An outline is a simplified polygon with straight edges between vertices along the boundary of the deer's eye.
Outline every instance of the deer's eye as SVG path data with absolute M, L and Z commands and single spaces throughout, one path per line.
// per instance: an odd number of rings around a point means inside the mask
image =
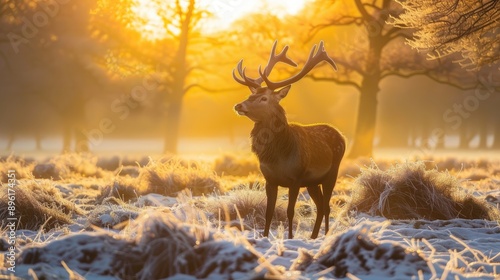
M 268 100 L 267 97 L 263 97 L 259 100 L 262 102 L 266 102 Z

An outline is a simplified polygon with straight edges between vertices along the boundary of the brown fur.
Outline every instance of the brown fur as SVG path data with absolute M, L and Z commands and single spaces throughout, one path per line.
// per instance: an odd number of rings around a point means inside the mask
M 293 238 L 292 229 L 292 224 L 294 213 L 294 208 L 300 187 L 306 187 L 317 208 L 317 216 L 311 238 L 317 238 L 323 217 L 325 217 L 325 234 L 328 230 L 330 208 L 329 203 L 337 178 L 339 165 L 345 151 L 345 140 L 341 133 L 331 126 L 326 124 L 319 124 L 306 126 L 298 124 L 288 124 L 284 110 L 278 102 L 287 95 L 290 85 L 276 92 L 266 88 L 259 88 L 245 101 L 235 106 L 235 110 L 241 115 L 245 115 L 256 123 L 251 133 L 252 141 L 252 151 L 258 156 L 261 171 L 266 180 L 266 192 L 268 200 L 266 211 L 266 223 L 264 235 L 268 235 L 277 197 L 277 186 L 289 188 L 289 203 L 287 213 L 289 225 L 289 238 Z

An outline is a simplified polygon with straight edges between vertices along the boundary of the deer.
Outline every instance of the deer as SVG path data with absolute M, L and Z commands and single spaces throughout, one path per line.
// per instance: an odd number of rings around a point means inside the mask
M 248 117 L 255 124 L 250 134 L 252 151 L 258 158 L 261 172 L 265 180 L 265 189 L 267 200 L 265 215 L 265 227 L 263 235 L 268 236 L 276 204 L 279 186 L 288 188 L 288 204 L 287 208 L 288 230 L 288 238 L 293 239 L 292 228 L 296 202 L 301 187 L 305 187 L 317 209 L 316 218 L 311 236 L 312 240 L 318 237 L 323 218 L 325 218 L 325 236 L 329 230 L 330 201 L 337 179 L 339 166 L 345 152 L 346 142 L 344 136 L 333 126 L 326 124 L 319 124 L 305 125 L 288 122 L 284 108 L 280 105 L 280 101 L 287 96 L 292 84 L 298 82 L 316 66 L 323 62 L 327 63 L 337 70 L 335 62 L 328 55 L 325 50 L 323 41 L 319 42 L 318 52 L 314 44 L 302 69 L 294 75 L 284 80 L 278 81 L 271 81 L 269 75 L 276 64 L 280 62 L 295 67 L 299 66 L 287 56 L 288 44 L 284 47 L 280 53 L 276 53 L 277 40 L 273 45 L 267 64 L 263 69 L 259 66 L 259 78 L 253 78 L 246 76 L 242 58 L 232 72 L 234 80 L 250 89 L 250 96 L 242 102 L 235 105 L 234 109 L 238 115 Z

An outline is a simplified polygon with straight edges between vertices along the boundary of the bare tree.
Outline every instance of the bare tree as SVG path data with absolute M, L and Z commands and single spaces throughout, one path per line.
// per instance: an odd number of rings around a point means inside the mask
M 217 83 L 218 72 L 210 68 L 211 53 L 216 51 L 221 45 L 221 40 L 209 36 L 201 31 L 203 19 L 209 17 L 210 13 L 199 0 L 179 1 L 151 1 L 150 4 L 154 6 L 156 13 L 162 20 L 162 26 L 158 26 L 165 32 L 165 37 L 149 42 L 141 37 L 140 31 L 136 31 L 137 40 L 130 40 L 130 35 L 133 30 L 118 29 L 113 26 L 119 25 L 123 27 L 129 25 L 132 16 L 129 9 L 135 2 L 128 0 L 120 0 L 118 9 L 113 8 L 116 4 L 109 1 L 100 1 L 101 8 L 97 10 L 94 27 L 108 37 L 109 47 L 126 51 L 131 54 L 117 63 L 127 64 L 131 59 L 137 61 L 146 66 L 147 71 L 153 71 L 161 75 L 161 92 L 164 97 L 166 110 L 164 148 L 164 153 L 177 153 L 181 117 L 184 97 L 190 90 L 197 88 L 207 92 L 218 92 L 228 90 L 209 86 Z M 218 69 L 222 63 L 219 62 Z
M 2 33 L 0 51 L 4 56 L 6 67 L 2 67 L 3 75 L 8 77 L 7 83 L 14 91 L 38 102 L 47 105 L 60 116 L 63 135 L 63 151 L 69 151 L 73 136 L 76 140 L 75 151 L 82 152 L 89 150 L 88 140 L 83 133 L 86 127 L 85 110 L 86 102 L 92 93 L 88 86 L 96 83 L 94 56 L 99 48 L 96 41 L 92 40 L 87 30 L 90 11 L 95 1 L 79 1 L 66 5 L 68 3 L 47 0 L 34 2 L 30 1 L 13 1 L 3 0 L 0 4 Z
M 373 151 L 373 144 L 377 119 L 378 97 L 380 90 L 380 84 L 385 78 L 397 76 L 406 78 L 417 75 L 425 75 L 433 80 L 453 86 L 464 88 L 470 88 L 477 85 L 477 78 L 475 74 L 464 71 L 455 71 L 460 67 L 456 67 L 449 61 L 430 61 L 404 44 L 404 40 L 409 37 L 409 31 L 388 23 L 390 16 L 398 16 L 402 11 L 401 6 L 392 0 L 370 1 L 355 0 L 352 2 L 318 2 L 313 12 L 318 20 L 314 24 L 309 38 L 316 38 L 320 32 L 331 32 L 330 34 L 344 34 L 345 38 L 336 35 L 336 47 L 331 56 L 339 66 L 339 70 L 335 75 L 309 76 L 315 80 L 331 81 L 338 84 L 352 86 L 360 92 L 357 114 L 356 126 L 349 157 L 371 156 Z M 326 35 L 321 33 L 322 39 Z
M 424 0 L 422 1 L 398 1 L 406 11 L 394 19 L 395 26 L 402 28 L 410 28 L 414 30 L 413 37 L 408 41 L 411 46 L 418 49 L 428 51 L 429 58 L 436 59 L 454 53 L 461 53 L 463 58 L 459 63 L 464 67 L 474 68 L 500 61 L 500 0 L 450 0 L 440 1 Z

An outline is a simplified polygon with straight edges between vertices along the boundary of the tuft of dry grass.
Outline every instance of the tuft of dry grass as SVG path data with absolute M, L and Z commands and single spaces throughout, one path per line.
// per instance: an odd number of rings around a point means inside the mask
M 113 156 L 109 157 L 99 156 L 96 162 L 96 166 L 102 169 L 102 170 L 113 171 L 117 170 L 121 165 L 122 167 L 122 158 L 118 156 Z
M 221 237 L 216 238 L 207 228 L 191 224 L 187 225 L 178 220 L 173 214 L 156 211 L 145 211 L 129 226 L 129 230 L 137 233 L 134 238 L 135 247 L 126 248 L 121 255 L 116 258 L 115 267 L 121 271 L 120 278 L 125 279 L 163 279 L 178 274 L 190 275 L 197 278 L 204 278 L 217 275 L 219 279 L 233 279 L 232 273 L 247 273 L 254 270 L 259 265 L 257 256 L 242 246 Z
M 437 168 L 440 170 L 456 171 L 456 172 L 472 168 L 482 169 L 486 170 L 490 169 L 494 165 L 499 163 L 485 158 L 470 159 L 466 159 L 455 157 L 444 157 L 426 156 L 424 157 L 416 157 L 411 160 L 416 161 L 423 161 L 428 169 L 433 169 Z
M 100 194 L 96 198 L 96 204 L 102 204 L 104 200 L 108 199 L 108 198 L 112 197 L 123 200 L 125 202 L 129 202 L 134 199 L 138 198 L 142 190 L 136 187 L 137 183 L 137 180 L 130 178 L 117 177 L 111 185 L 106 186 L 100 190 Z
M 493 208 L 485 201 L 481 201 L 464 191 L 461 185 L 461 181 L 447 172 L 440 172 L 436 170 L 427 170 L 424 161 L 408 162 L 397 164 L 386 171 L 373 167 L 363 170 L 361 175 L 357 177 L 354 183 L 353 198 L 348 208 L 375 215 L 379 215 L 393 219 L 451 219 L 456 218 L 497 220 L 500 216 L 498 209 Z
M 351 159 L 347 158 L 342 160 L 339 169 L 339 178 L 346 177 L 355 177 L 361 174 L 362 169 L 365 169 L 375 165 L 381 170 L 385 170 L 390 167 L 392 162 L 388 160 L 380 160 L 380 159 L 375 162 L 375 160 L 371 158 L 365 157 L 360 157 L 355 159 Z
M 142 193 L 156 193 L 168 196 L 174 196 L 181 191 L 188 188 L 194 195 L 199 195 L 208 194 L 214 192 L 222 191 L 220 179 L 210 168 L 207 164 L 192 162 L 186 162 L 175 158 L 162 161 L 152 161 L 142 169 L 138 179 L 140 184 L 139 188 Z
M 122 203 L 118 200 L 112 201 L 118 205 L 110 203 L 111 201 L 95 207 L 88 215 L 88 224 L 96 226 L 103 228 L 112 228 L 127 221 L 131 219 L 136 219 L 139 214 L 139 209 L 129 204 Z
M 32 177 L 31 171 L 35 163 L 31 160 L 25 160 L 24 158 L 13 156 L 8 156 L 0 161 L 0 177 L 1 183 L 8 183 L 8 176 L 9 170 L 15 171 L 16 179 L 26 179 Z
M 359 276 L 363 275 L 370 276 L 372 267 L 385 268 L 383 278 L 409 279 L 418 274 L 419 270 L 429 272 L 427 261 L 422 254 L 412 249 L 403 247 L 396 243 L 388 242 L 379 242 L 374 236 L 375 233 L 380 231 L 384 224 L 366 222 L 346 231 L 331 237 L 325 241 L 315 256 L 306 251 L 302 250 L 297 258 L 292 265 L 291 270 L 298 270 L 305 271 L 307 275 L 315 275 L 321 273 L 328 278 L 343 278 L 355 274 Z
M 265 220 L 265 211 L 267 203 L 267 198 L 265 192 L 264 187 L 257 185 L 252 186 L 248 185 L 243 185 L 230 191 L 225 195 L 209 197 L 205 202 L 204 208 L 207 212 L 212 214 L 214 218 L 226 221 L 238 220 L 239 216 L 242 218 L 246 226 L 253 228 L 263 228 Z M 281 196 L 279 196 L 277 202 L 273 218 L 273 222 L 284 221 L 287 219 L 286 209 L 287 205 L 287 201 Z
M 226 175 L 233 176 L 246 176 L 256 174 L 260 174 L 259 163 L 257 159 L 253 154 L 244 156 L 242 155 L 238 156 L 234 154 L 225 154 L 215 159 L 213 166 L 214 171 L 220 176 Z
M 97 157 L 87 154 L 76 154 L 72 153 L 70 154 L 65 154 L 56 156 L 44 162 L 36 164 L 33 169 L 33 175 L 37 178 L 59 180 L 65 179 L 87 177 L 102 178 L 112 173 L 104 171 L 104 170 L 97 166 Z
M 15 188 L 15 201 L 16 215 L 19 219 L 18 226 L 19 229 L 39 230 L 42 226 L 46 229 L 50 230 L 61 225 L 73 223 L 70 215 L 77 214 L 83 215 L 84 211 L 80 209 L 74 204 L 62 197 L 59 191 L 54 187 L 50 181 L 28 181 L 20 180 L 18 185 Z M 2 191 L 0 195 L 0 218 L 4 220 L 9 216 L 8 206 L 9 200 L 7 189 L 7 185 L 2 184 Z

